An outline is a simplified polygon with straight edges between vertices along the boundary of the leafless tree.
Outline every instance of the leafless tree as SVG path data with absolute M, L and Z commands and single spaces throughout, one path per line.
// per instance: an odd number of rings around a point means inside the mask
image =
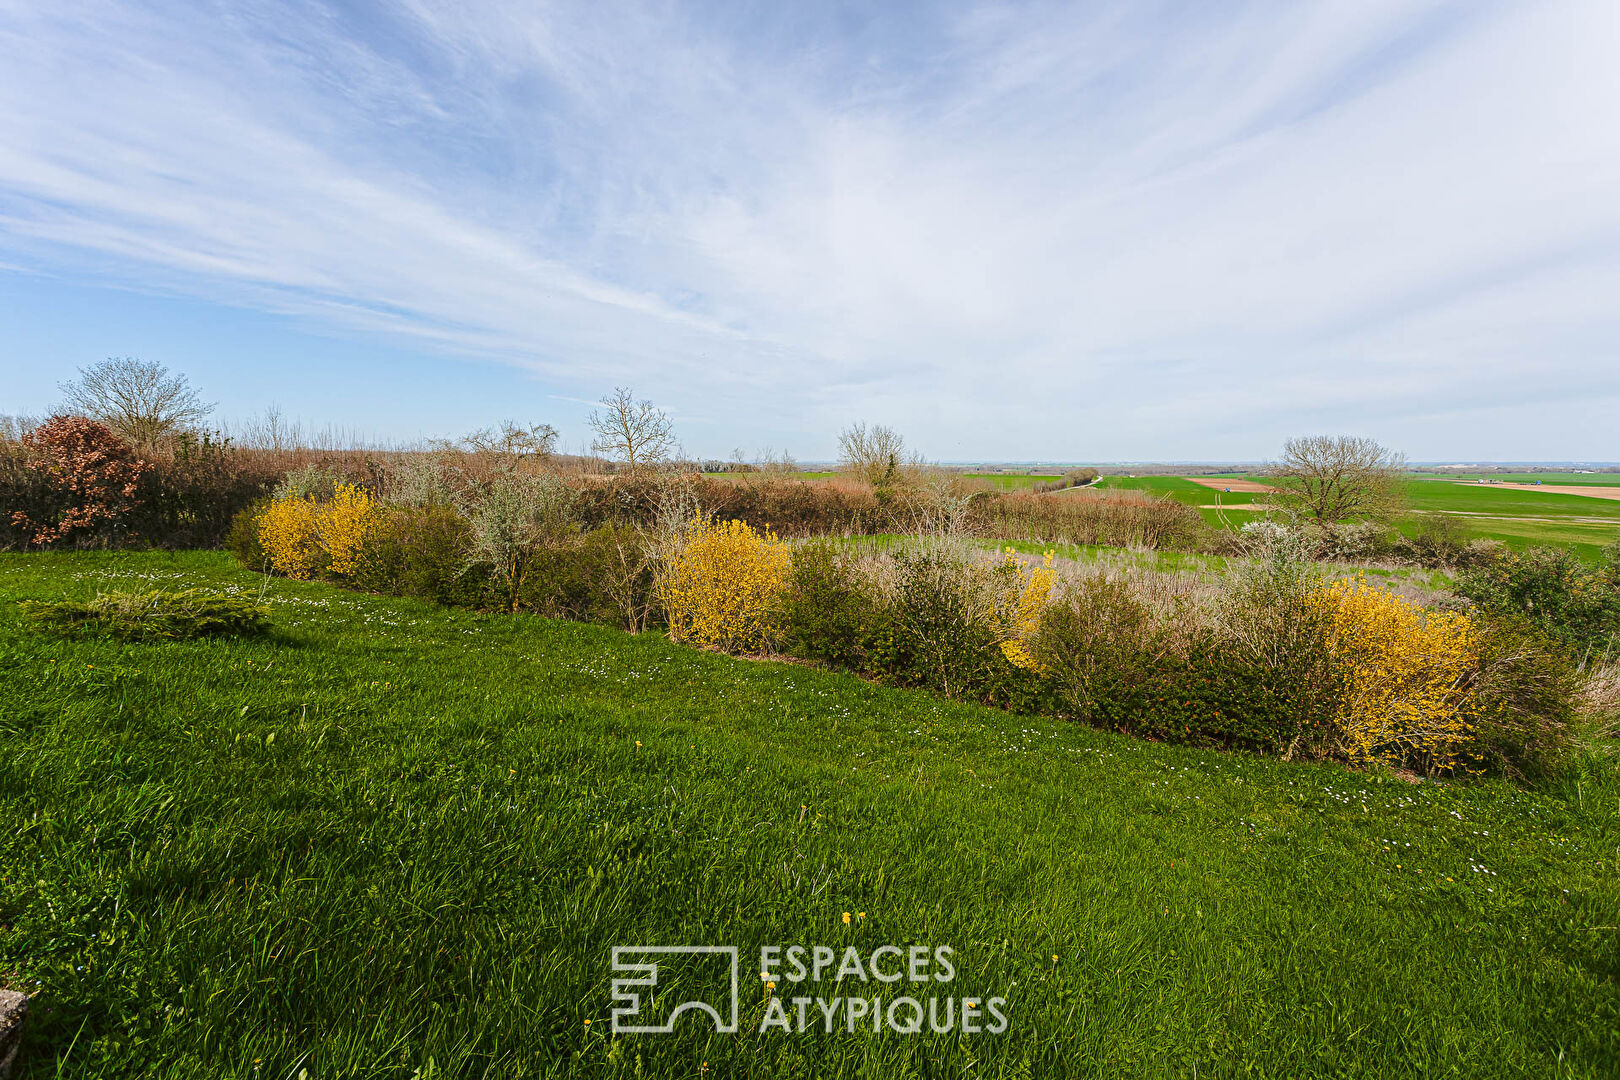
M 1319 526 L 1347 520 L 1388 516 L 1400 507 L 1402 500 L 1401 479 L 1405 458 L 1366 437 L 1318 435 L 1292 438 L 1286 441 L 1281 459 L 1269 467 L 1266 474 L 1284 508 Z
M 600 400 L 600 407 L 589 414 L 588 424 L 596 436 L 591 445 L 593 452 L 608 455 L 627 466 L 632 472 L 666 461 L 677 446 L 672 419 L 649 400 L 637 400 L 629 387 L 619 387 Z
M 559 434 L 552 425 L 541 423 L 524 427 L 511 420 L 506 420 L 499 427 L 472 432 L 461 441 L 467 452 L 492 454 L 507 458 L 547 458 L 553 454 Z
M 203 401 L 184 375 L 171 373 L 162 364 L 126 357 L 109 359 L 81 370 L 78 379 L 60 385 L 69 409 L 103 423 L 136 446 L 148 446 L 193 427 L 213 411 L 214 405 Z
M 261 416 L 245 422 L 240 434 L 239 445 L 279 452 L 299 446 L 301 438 L 301 426 L 295 421 L 288 420 L 279 404 L 271 403 L 264 410 Z
M 917 459 L 907 448 L 903 438 L 895 429 L 886 426 L 859 422 L 845 428 L 839 435 L 839 464 L 841 469 L 864 480 L 880 491 L 892 489 L 905 481 L 908 473 L 917 467 Z

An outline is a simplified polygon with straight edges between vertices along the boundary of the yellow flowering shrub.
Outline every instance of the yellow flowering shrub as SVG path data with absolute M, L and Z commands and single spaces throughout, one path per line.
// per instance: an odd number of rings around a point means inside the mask
M 1007 547 L 999 569 L 1014 581 L 1010 601 L 996 615 L 1000 648 L 1007 660 L 1020 669 L 1039 672 L 1041 667 L 1028 651 L 1027 644 L 1038 629 L 1052 590 L 1055 573 L 1052 566 L 1054 555 L 1052 551 L 1045 552 L 1043 562 L 1037 566 L 1030 566 L 1018 558 L 1013 548 Z
M 789 546 L 768 529 L 760 532 L 740 521 L 717 522 L 701 517 L 693 520 L 682 532 L 658 579 L 657 594 L 667 614 L 672 639 L 715 646 L 730 652 L 754 652 L 766 649 L 777 635 L 776 599 L 789 580 L 791 564 Z
M 319 543 L 316 521 L 319 505 L 313 497 L 273 499 L 261 515 L 258 524 L 260 542 L 273 570 L 292 578 L 303 579 L 313 577 L 319 569 L 323 553 Z
M 1473 621 L 1465 614 L 1433 612 L 1357 577 L 1334 582 L 1319 594 L 1328 612 L 1334 653 L 1343 665 L 1344 684 L 1338 718 L 1342 748 L 1352 761 L 1410 763 L 1429 771 L 1473 771 L 1475 727 L 1481 709 L 1475 691 L 1481 637 Z
M 352 576 L 358 566 L 363 543 L 378 519 L 379 508 L 372 492 L 353 484 L 342 483 L 335 485 L 332 498 L 319 506 L 315 516 L 315 527 L 318 543 L 328 558 L 330 573 L 342 576 Z
M 259 539 L 273 569 L 292 578 L 307 579 L 325 570 L 340 576 L 351 576 L 356 569 L 364 540 L 378 519 L 379 507 L 369 491 L 351 483 L 334 484 L 332 497 L 322 503 L 314 495 L 286 496 L 273 499 L 259 518 Z

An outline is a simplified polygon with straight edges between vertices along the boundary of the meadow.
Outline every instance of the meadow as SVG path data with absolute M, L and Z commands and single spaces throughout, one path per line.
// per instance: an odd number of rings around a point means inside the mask
M 21 1077 L 994 1076 L 1612 1076 L 1620 1071 L 1619 897 L 1620 789 L 1611 760 L 1587 759 L 1537 788 L 1492 779 L 1417 784 L 1383 773 L 1168 746 L 890 688 L 796 664 L 742 660 L 588 624 L 469 612 L 246 573 L 218 552 L 0 554 L 0 817 L 0 982 L 36 994 Z M 741 1034 L 610 1035 L 609 952 L 613 944 L 689 943 L 953 946 L 963 994 L 1006 997 L 1006 1034 L 755 1033 L 768 993 L 745 968 Z M 99 590 L 196 586 L 264 601 L 275 628 L 270 638 L 142 644 L 42 636 L 22 622 L 15 601 L 87 598 Z

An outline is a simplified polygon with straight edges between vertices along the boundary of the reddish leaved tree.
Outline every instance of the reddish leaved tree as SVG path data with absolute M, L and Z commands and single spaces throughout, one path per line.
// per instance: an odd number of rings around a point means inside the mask
M 140 504 L 140 480 L 153 466 L 136 457 L 131 447 L 105 425 L 83 417 L 56 415 L 23 437 L 28 468 L 49 474 L 59 499 L 49 520 L 35 521 L 24 510 L 12 513 L 12 522 L 29 533 L 33 544 L 43 546 L 69 538 L 116 529 L 120 521 Z

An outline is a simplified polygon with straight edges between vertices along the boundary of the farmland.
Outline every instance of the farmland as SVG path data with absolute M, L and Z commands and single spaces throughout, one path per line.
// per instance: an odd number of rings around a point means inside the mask
M 220 553 L 0 555 L 0 653 L 9 695 L 0 731 L 0 867 L 0 973 L 37 991 L 24 1076 L 776 1076 L 1053 1076 L 1328 1075 L 1611 1076 L 1620 1067 L 1612 934 L 1620 788 L 1607 766 L 1530 790 L 1495 780 L 1415 786 L 1385 774 L 1172 747 L 894 689 L 796 665 L 739 660 L 596 626 L 465 612 L 243 573 Z M 1007 996 L 1008 1035 L 754 1035 L 768 991 L 744 989 L 742 1035 L 611 1036 L 608 947 L 650 941 L 954 945 L 963 991 Z M 42 637 L 22 626 L 13 601 L 199 585 L 265 600 L 278 631 L 267 640 L 141 644 Z
M 1488 484 L 1462 483 L 1450 478 L 1414 476 L 1405 482 L 1405 497 L 1412 512 L 1399 526 L 1410 534 L 1421 527 L 1423 514 L 1456 514 L 1466 535 L 1500 540 L 1513 548 L 1549 544 L 1567 547 L 1589 560 L 1595 560 L 1604 546 L 1620 536 L 1620 501 L 1556 492 L 1530 491 Z M 1210 507 L 1257 507 L 1264 497 L 1253 493 L 1220 491 L 1180 477 L 1156 476 L 1134 477 L 1107 475 L 1095 485 L 1101 490 L 1135 490 L 1164 495 L 1198 508 L 1211 524 L 1233 529 L 1254 518 L 1255 509 L 1227 512 Z M 1552 475 L 1561 486 L 1571 482 L 1560 474 L 1542 474 L 1542 480 Z

